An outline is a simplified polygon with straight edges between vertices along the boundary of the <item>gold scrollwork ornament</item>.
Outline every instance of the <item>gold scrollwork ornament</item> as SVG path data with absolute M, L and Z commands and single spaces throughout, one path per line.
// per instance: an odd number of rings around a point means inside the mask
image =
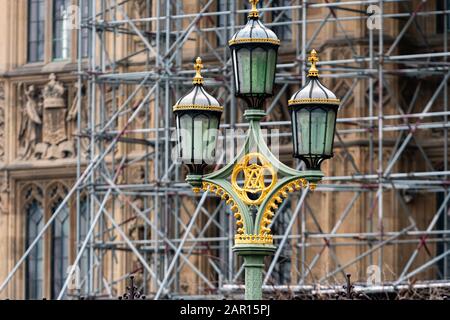
M 231 181 L 233 189 L 244 203 L 248 205 L 257 205 L 261 204 L 267 195 L 273 188 L 277 181 L 277 175 L 273 166 L 261 153 L 249 153 L 243 157 L 239 163 L 234 167 L 231 178 Z M 242 186 L 238 184 L 238 179 L 241 173 L 243 173 L 244 181 Z M 270 182 L 266 184 L 265 178 L 270 177 Z

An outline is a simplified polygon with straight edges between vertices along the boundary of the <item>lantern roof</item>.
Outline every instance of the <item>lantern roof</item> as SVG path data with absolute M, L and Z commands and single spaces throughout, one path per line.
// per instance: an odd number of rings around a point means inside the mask
M 250 0 L 252 7 L 248 17 L 249 17 L 248 21 L 244 28 L 238 31 L 229 41 L 230 46 L 241 44 L 258 43 L 265 43 L 278 46 L 280 45 L 280 41 L 275 33 L 271 30 L 262 24 L 259 18 L 259 13 L 257 8 L 257 4 L 260 0 Z
M 319 60 L 317 52 L 313 48 L 308 59 L 311 63 L 311 66 L 309 70 L 306 85 L 294 94 L 291 98 L 288 103 L 289 105 L 308 104 L 333 104 L 335 105 L 340 103 L 340 101 L 332 91 L 327 88 L 320 82 L 319 77 L 319 72 L 317 68 L 316 64 Z
M 202 67 L 203 69 L 202 58 L 198 57 L 194 66 L 196 73 L 193 79 L 193 83 L 194 87 L 191 91 L 179 99 L 173 107 L 173 111 L 190 110 L 203 110 L 210 111 L 223 112 L 223 105 L 222 107 L 216 98 L 215 98 L 206 91 L 204 87 L 204 79 L 201 73 Z

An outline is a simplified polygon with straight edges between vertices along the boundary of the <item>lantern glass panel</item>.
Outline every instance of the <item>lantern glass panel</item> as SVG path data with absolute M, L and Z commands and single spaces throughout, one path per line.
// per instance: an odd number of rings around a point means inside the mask
M 297 113 L 296 114 L 296 118 L 297 122 L 296 126 L 297 136 L 297 155 L 306 155 L 310 153 L 309 146 L 310 148 L 310 134 L 309 130 L 310 112 L 304 108 L 293 112 Z
M 297 113 L 293 111 L 291 113 L 291 121 L 292 131 L 293 145 L 294 157 L 297 153 L 298 155 L 298 138 L 299 138 L 297 130 Z
M 325 149 L 324 154 L 327 155 L 331 156 L 333 151 L 333 144 L 335 131 L 336 111 L 331 109 L 328 111 L 327 118 L 327 125 L 325 141 Z
M 268 56 L 267 51 L 261 48 L 256 48 L 252 50 L 252 65 L 251 69 L 252 79 L 252 86 L 251 90 L 253 94 L 264 94 L 265 92 L 267 64 L 267 60 Z
M 179 146 L 180 150 L 179 155 L 181 161 L 184 162 L 190 163 L 192 158 L 192 117 L 188 114 L 183 114 L 179 119 L 180 126 L 178 135 L 179 139 Z
M 327 113 L 324 109 L 320 108 L 316 108 L 311 111 L 311 121 L 310 125 L 311 135 L 311 148 L 310 153 L 314 155 L 322 155 L 324 151 L 325 139 L 327 119 Z
M 235 62 L 237 65 L 239 79 L 238 80 L 238 92 L 242 94 L 246 94 L 251 93 L 251 50 L 244 48 L 237 51 L 237 59 Z
M 176 131 L 177 141 L 176 145 L 177 155 L 177 161 L 181 161 L 182 157 L 182 145 L 181 147 L 182 139 L 182 134 L 180 122 L 180 118 L 177 114 L 175 119 L 176 123 Z
M 266 82 L 265 86 L 266 85 L 265 89 L 267 94 L 272 94 L 273 92 L 273 88 L 275 72 L 276 68 L 277 56 L 277 50 L 275 49 L 270 49 L 268 53 L 267 68 Z
M 204 141 L 205 134 L 208 130 L 209 124 L 209 118 L 202 114 L 195 116 L 194 120 L 192 136 L 193 146 L 192 144 L 193 150 L 193 163 L 198 164 L 202 164 L 203 162 L 204 146 L 206 145 Z
M 217 117 L 212 116 L 210 120 L 210 123 L 209 128 L 205 134 L 205 141 L 206 145 L 204 159 L 207 164 L 212 164 L 215 162 L 215 158 L 217 139 L 218 134 L 219 118 Z
M 238 67 L 237 50 L 232 50 L 232 54 L 233 58 L 232 57 L 233 68 L 234 74 L 233 72 L 234 77 L 236 90 L 239 91 L 240 89 L 239 78 L 240 80 L 240 70 Z

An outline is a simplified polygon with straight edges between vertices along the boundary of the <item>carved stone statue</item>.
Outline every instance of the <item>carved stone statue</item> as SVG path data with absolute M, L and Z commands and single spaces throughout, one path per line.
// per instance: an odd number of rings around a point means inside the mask
M 9 211 L 9 205 L 8 207 L 9 201 L 9 191 L 8 182 L 6 181 L 4 176 L 0 176 L 1 181 L 0 184 L 0 213 L 7 214 Z
M 77 119 L 78 111 L 78 94 L 79 86 L 78 82 L 75 82 L 74 86 L 76 90 L 74 90 L 74 95 L 72 104 L 68 112 L 66 120 L 69 121 L 74 121 Z M 87 110 L 85 104 L 86 97 L 84 85 L 82 83 L 81 88 L 81 108 L 82 118 L 87 118 L 87 114 L 86 112 Z
M 133 16 L 136 18 L 141 18 L 146 16 L 147 10 L 147 5 L 145 0 L 138 0 L 132 2 L 132 8 Z
M 79 135 L 83 132 L 78 132 L 77 124 L 78 112 L 78 104 L 79 94 L 78 96 L 79 85 L 77 81 L 74 85 L 75 89 L 74 94 L 71 106 L 67 114 L 66 121 L 71 124 L 72 130 L 73 133 Z M 87 128 L 88 115 L 87 112 L 87 99 L 85 89 L 85 87 L 82 83 L 81 88 L 81 131 L 83 128 Z M 82 137 L 80 141 L 81 147 L 80 151 L 84 154 L 88 152 L 89 139 Z
M 38 93 L 34 85 L 30 85 L 25 91 L 24 93 L 26 101 L 25 106 L 22 107 L 21 114 L 22 112 L 19 133 L 19 157 L 22 159 L 29 159 L 34 153 L 42 124 L 41 116 L 42 110 L 42 106 L 40 102 Z M 23 87 L 23 84 L 19 85 L 19 89 Z
M 68 141 L 66 122 L 65 123 L 67 110 L 64 96 L 65 90 L 62 84 L 56 80 L 56 76 L 52 73 L 49 78 L 49 82 L 44 88 L 43 92 L 44 104 L 44 112 L 43 116 L 44 120 L 43 131 L 43 142 L 45 143 L 39 151 L 40 153 L 35 156 L 47 159 L 54 159 L 65 158 L 73 155 L 74 151 L 72 141 Z

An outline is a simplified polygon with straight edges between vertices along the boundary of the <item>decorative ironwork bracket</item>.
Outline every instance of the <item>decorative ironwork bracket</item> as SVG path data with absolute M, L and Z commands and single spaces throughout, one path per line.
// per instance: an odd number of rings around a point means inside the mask
M 308 187 L 313 190 L 324 175 L 321 171 L 298 171 L 285 165 L 272 153 L 267 145 L 261 128 L 260 121 L 267 114 L 262 110 L 249 109 L 244 114 L 250 125 L 243 147 L 232 161 L 219 170 L 203 176 L 189 175 L 186 180 L 192 185 L 195 192 L 202 190 L 211 192 L 222 198 L 230 207 L 236 219 L 237 231 L 235 238 L 235 250 L 239 251 L 239 247 L 248 248 L 248 245 L 273 248 L 273 237 L 271 233 L 270 226 L 279 206 L 290 193 Z M 251 215 L 256 211 L 256 216 Z

